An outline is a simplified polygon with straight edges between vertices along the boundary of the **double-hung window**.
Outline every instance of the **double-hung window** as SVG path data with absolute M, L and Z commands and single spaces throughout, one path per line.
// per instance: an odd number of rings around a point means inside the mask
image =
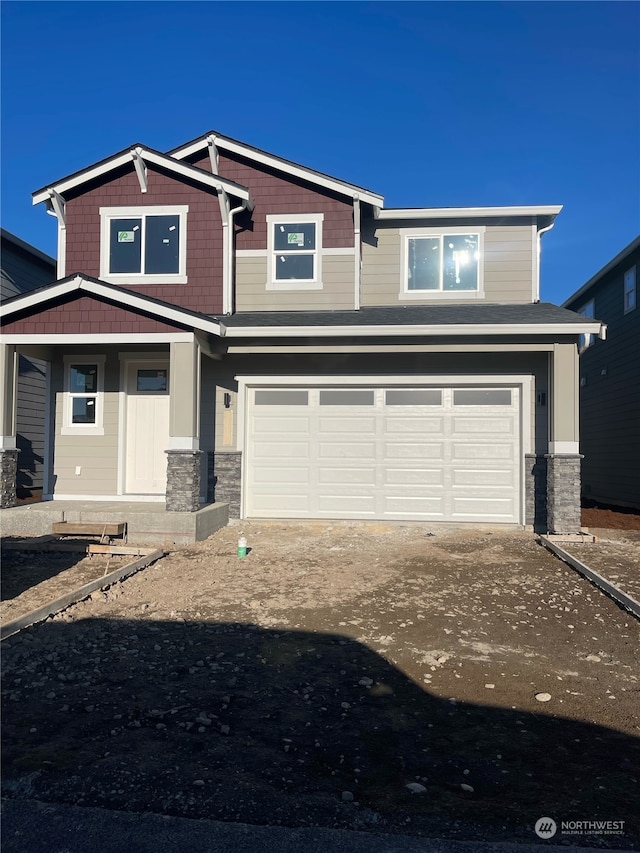
M 104 371 L 105 356 L 90 355 L 82 356 L 65 357 L 65 376 L 64 380 L 65 400 L 62 434 L 73 435 L 88 435 L 103 434 L 103 417 Z
M 484 227 L 471 229 L 405 229 L 401 232 L 403 253 L 401 298 L 407 299 L 456 298 L 476 298 L 483 293 L 483 267 L 482 262 Z
M 101 278 L 112 283 L 186 283 L 186 222 L 188 206 L 163 207 L 149 206 L 124 208 L 101 208 Z
M 322 289 L 321 266 L 322 232 L 323 214 L 300 215 L 267 215 L 268 243 L 268 272 L 267 287 L 274 290 L 305 289 Z
M 624 273 L 624 313 L 626 314 L 635 309 L 636 305 L 636 266 L 634 266 Z

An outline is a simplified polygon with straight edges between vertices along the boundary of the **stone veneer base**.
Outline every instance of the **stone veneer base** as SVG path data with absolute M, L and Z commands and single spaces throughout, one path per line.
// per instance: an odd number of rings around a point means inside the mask
M 576 533 L 580 531 L 581 525 L 581 487 L 580 468 L 582 456 L 578 454 L 547 454 L 545 457 L 547 461 L 547 528 L 550 533 Z
M 0 508 L 11 507 L 16 504 L 16 487 L 17 473 L 18 449 L 5 449 L 0 451 Z
M 200 507 L 201 457 L 203 451 L 166 450 L 168 460 L 167 467 L 166 512 L 196 512 Z

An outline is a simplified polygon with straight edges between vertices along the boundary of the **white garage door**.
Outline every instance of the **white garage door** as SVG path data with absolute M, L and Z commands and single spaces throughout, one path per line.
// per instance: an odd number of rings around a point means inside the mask
M 245 484 L 247 517 L 298 518 L 401 519 L 409 520 L 519 522 L 520 405 L 518 388 L 474 387 L 449 388 L 253 388 L 248 390 L 248 433 Z

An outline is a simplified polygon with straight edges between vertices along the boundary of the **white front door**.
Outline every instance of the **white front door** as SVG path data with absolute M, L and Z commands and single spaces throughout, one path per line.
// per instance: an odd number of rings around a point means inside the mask
M 167 449 L 169 445 L 169 365 L 167 361 L 150 362 L 128 362 L 126 369 L 126 443 L 125 466 L 125 492 L 131 494 L 142 494 L 157 495 L 166 493 Z

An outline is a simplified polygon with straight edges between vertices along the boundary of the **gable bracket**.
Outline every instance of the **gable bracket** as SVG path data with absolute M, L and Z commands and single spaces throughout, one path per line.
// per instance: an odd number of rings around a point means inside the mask
M 131 149 L 131 154 L 140 185 L 140 189 L 142 193 L 146 193 L 148 185 L 148 177 L 147 168 L 142 156 L 142 148 Z
M 48 191 L 50 203 L 61 228 L 66 228 L 66 206 L 64 198 L 57 192 L 53 189 L 49 187 Z
M 219 172 L 219 151 L 216 145 L 216 138 L 213 134 L 206 138 L 211 166 L 212 173 L 217 175 Z

